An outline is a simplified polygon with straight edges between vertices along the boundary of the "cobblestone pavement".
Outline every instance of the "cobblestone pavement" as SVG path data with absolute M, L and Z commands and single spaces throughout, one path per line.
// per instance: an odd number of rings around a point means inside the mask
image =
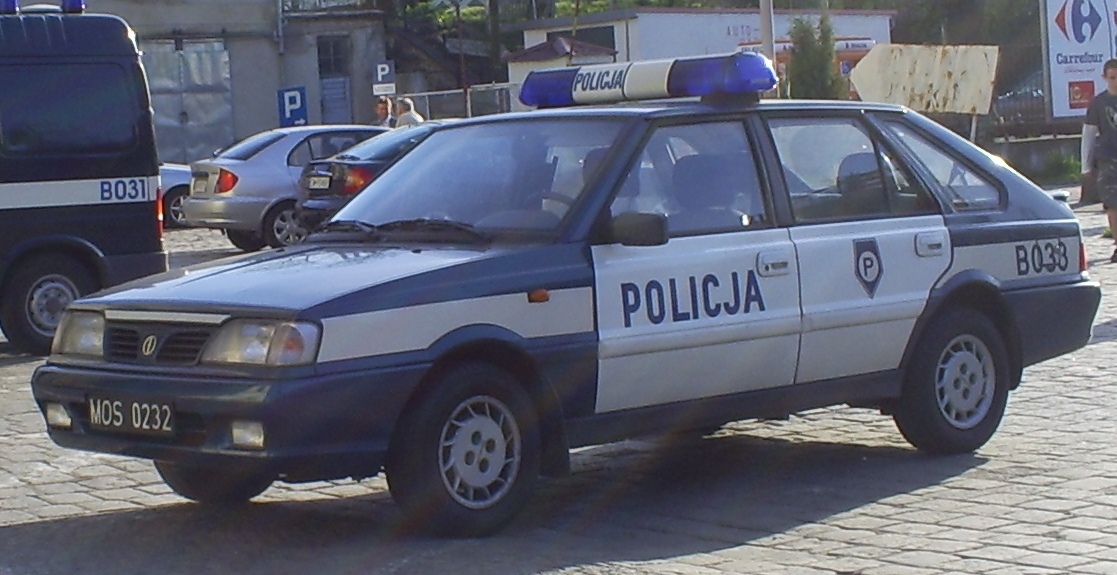
M 32 403 L 27 382 L 39 359 L 16 354 L 0 342 L 0 575 L 51 573 L 123 574 L 128 573 L 480 573 L 857 574 L 1117 574 L 1117 391 L 1108 361 L 1117 355 L 1117 303 L 1106 297 L 1092 344 L 1079 352 L 1027 369 L 1022 387 L 1011 396 L 1006 419 L 994 439 L 975 455 L 938 458 L 924 456 L 907 447 L 889 419 L 866 410 L 843 408 L 815 411 L 783 421 L 733 424 L 711 437 L 633 441 L 578 451 L 572 476 L 545 481 L 528 510 L 503 533 L 485 540 L 446 541 L 401 535 L 400 518 L 382 479 L 273 487 L 252 505 L 231 512 L 208 511 L 182 501 L 160 483 L 148 462 L 65 450 L 53 446 Z M 218 233 L 180 230 L 167 234 L 175 265 L 235 253 Z M 1110 242 L 1099 238 L 1105 221 L 1096 205 L 1076 209 L 1085 228 L 1093 275 L 1109 287 L 1117 281 L 1117 265 L 1109 265 Z

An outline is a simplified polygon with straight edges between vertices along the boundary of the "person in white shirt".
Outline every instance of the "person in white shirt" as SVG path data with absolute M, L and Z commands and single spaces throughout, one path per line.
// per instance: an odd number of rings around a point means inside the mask
M 424 121 L 424 118 L 414 110 L 414 102 L 409 98 L 400 98 L 397 103 L 397 114 L 395 126 L 400 127 L 419 124 Z

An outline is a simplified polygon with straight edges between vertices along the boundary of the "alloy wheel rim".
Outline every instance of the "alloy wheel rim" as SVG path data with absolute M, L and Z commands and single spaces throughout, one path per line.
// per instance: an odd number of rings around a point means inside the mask
M 981 423 L 988 414 L 992 405 L 996 384 L 996 373 L 991 354 L 982 340 L 969 334 L 955 337 L 944 349 L 940 356 L 936 372 L 936 396 L 939 409 L 946 422 L 956 429 L 963 430 L 971 429 Z
M 516 480 L 522 459 L 522 447 L 521 434 L 513 413 L 503 402 L 489 396 L 475 396 L 462 402 L 452 411 L 439 436 L 438 457 L 440 474 L 444 486 L 451 497 L 462 506 L 476 510 L 493 506 L 506 496 Z
M 299 243 L 303 241 L 307 235 L 307 232 L 298 222 L 293 209 L 287 209 L 279 213 L 275 220 L 273 227 L 274 234 L 281 244 L 286 245 L 290 245 Z

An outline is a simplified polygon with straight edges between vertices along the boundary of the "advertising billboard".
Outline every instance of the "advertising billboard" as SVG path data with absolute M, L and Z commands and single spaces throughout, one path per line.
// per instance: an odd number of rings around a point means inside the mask
M 1101 74 L 1104 62 L 1114 56 L 1117 39 L 1117 0 L 1040 0 L 1043 18 L 1045 53 L 1045 71 L 1048 89 L 1046 95 L 1050 117 L 1057 119 L 1083 116 L 1092 98 L 1106 88 Z

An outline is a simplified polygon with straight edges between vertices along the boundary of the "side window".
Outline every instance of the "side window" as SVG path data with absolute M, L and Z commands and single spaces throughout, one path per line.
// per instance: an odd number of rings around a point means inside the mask
M 136 120 L 141 116 L 134 94 L 138 87 L 126 70 L 119 65 L 104 63 L 86 64 L 0 65 L 0 153 L 7 156 L 36 156 L 62 154 L 101 154 L 127 151 L 137 144 Z M 74 96 L 80 92 L 80 102 Z
M 289 153 L 287 161 L 288 166 L 301 167 L 306 166 L 312 159 L 312 152 L 309 140 L 305 140 L 301 142 Z
M 796 222 L 805 223 L 891 217 L 936 212 L 936 207 L 930 195 L 893 156 L 876 144 L 861 124 L 853 118 L 778 118 L 770 121 L 769 125 L 782 165 Z
M 948 153 L 939 146 L 901 122 L 892 120 L 884 123 L 950 196 L 950 201 L 955 208 L 961 210 L 975 210 L 994 209 L 1000 206 L 1001 198 L 999 189 L 966 165 Z
M 717 123 L 664 127 L 656 129 L 625 177 L 611 207 L 612 215 L 627 212 L 661 213 L 667 217 L 669 233 L 673 237 L 736 231 L 765 225 L 769 220 L 753 154 L 742 124 L 738 122 Z

